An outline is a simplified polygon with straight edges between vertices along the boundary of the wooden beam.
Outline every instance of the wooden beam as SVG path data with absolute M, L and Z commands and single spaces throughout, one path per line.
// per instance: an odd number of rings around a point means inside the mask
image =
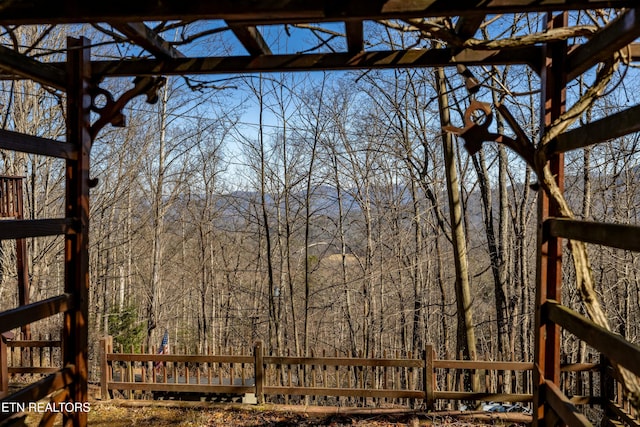
M 72 300 L 70 294 L 64 294 L 57 296 L 23 306 L 0 313 L 0 332 L 5 332 L 23 325 L 32 323 L 39 320 L 64 312 L 72 308 Z
M 125 35 L 133 42 L 151 53 L 157 58 L 163 59 L 174 58 L 181 58 L 185 57 L 182 53 L 172 46 L 157 33 L 141 22 L 130 22 L 128 23 L 116 23 L 112 26 Z
M 64 269 L 64 291 L 73 297 L 73 308 L 64 314 L 62 333 L 63 351 L 63 364 L 75 366 L 73 382 L 69 389 L 69 401 L 79 405 L 88 401 L 88 375 L 89 292 L 89 222 L 90 202 L 89 198 L 91 137 L 91 94 L 90 41 L 83 37 L 78 38 L 68 38 L 66 118 L 67 142 L 74 145 L 75 149 L 79 154 L 77 160 L 66 160 L 65 181 L 65 217 L 76 219 L 76 233 L 65 235 Z M 63 425 L 83 426 L 87 424 L 87 413 L 79 411 L 64 414 Z
M 534 425 L 547 424 L 552 414 L 544 396 L 544 386 L 546 379 L 559 385 L 560 379 L 560 346 L 561 332 L 559 327 L 547 321 L 542 307 L 548 299 L 560 300 L 562 293 L 562 258 L 563 254 L 562 239 L 555 237 L 544 239 L 543 222 L 550 216 L 559 217 L 558 204 L 552 203 L 546 192 L 541 189 L 538 192 L 536 271 L 535 322 L 533 385 L 534 389 L 533 413 Z M 565 66 L 567 47 L 566 40 L 555 43 L 547 43 L 543 50 L 544 66 L 541 70 L 541 79 L 540 122 L 545 133 L 565 111 L 566 97 L 566 79 Z M 564 154 L 556 154 L 549 157 L 549 166 L 560 192 L 564 192 Z M 568 12 L 553 16 L 550 12 L 546 17 L 546 29 L 565 28 L 568 22 Z
M 473 37 L 477 31 L 484 20 L 486 15 L 482 14 L 483 13 L 475 15 L 461 16 L 457 22 L 456 21 L 455 31 L 457 35 L 464 39 L 468 39 Z
M 0 129 L 0 148 L 10 150 L 65 159 L 77 159 L 77 153 L 72 144 L 64 142 L 25 134 L 7 130 Z
M 533 363 L 529 362 L 501 362 L 491 361 L 469 360 L 434 360 L 434 368 L 464 369 L 503 370 L 526 371 L 533 369 Z
M 0 400 L 0 406 L 9 408 L 17 403 L 27 405 L 30 403 L 38 402 L 50 394 L 67 387 L 72 382 L 73 366 L 69 366 L 60 370 L 55 373 L 27 386 L 12 394 Z M 7 412 L 0 412 L 0 421 L 6 420 L 16 414 L 16 412 L 9 411 Z
M 4 46 L 0 46 L 0 69 L 9 74 L 15 75 L 19 77 L 33 80 L 41 84 L 63 90 L 65 87 L 66 76 L 64 71 L 47 63 L 43 63 L 26 56 Z
M 207 57 L 164 60 L 150 59 L 139 59 L 108 61 L 92 61 L 92 72 L 95 78 L 125 76 L 186 75 L 273 72 L 326 70 L 375 69 L 446 66 L 455 66 L 459 64 L 475 65 L 526 64 L 538 71 L 540 67 L 540 48 L 532 46 L 520 49 L 477 51 L 466 49 L 456 54 L 450 49 L 416 49 L 396 51 L 364 52 L 358 54 L 342 53 L 331 53 L 287 55 L 264 55 L 256 57 L 243 56 L 229 57 Z
M 364 51 L 364 43 L 363 20 L 346 20 L 345 23 L 345 30 L 347 42 L 347 52 L 354 54 Z
M 312 387 L 264 386 L 264 394 L 271 395 L 275 394 L 279 395 L 334 396 L 357 397 L 386 398 L 399 398 L 424 399 L 424 391 L 412 390 L 403 390 L 352 388 L 328 388 Z
M 575 78 L 593 66 L 611 58 L 614 53 L 626 47 L 640 36 L 640 9 L 633 8 L 628 10 L 597 33 L 586 43 L 577 47 L 568 55 L 567 62 L 567 68 L 568 80 Z
M 633 416 L 628 412 L 621 406 L 613 402 L 608 400 L 605 405 L 606 405 L 607 409 L 614 413 L 623 423 L 622 425 L 630 427 L 640 427 L 640 420 L 636 417 Z
M 473 37 L 486 17 L 482 13 L 480 15 L 464 16 L 459 18 L 456 24 L 455 31 L 458 36 L 465 40 Z M 458 73 L 464 78 L 466 90 L 471 94 L 476 93 L 480 90 L 481 84 L 470 69 L 466 65 L 460 64 L 456 66 Z
M 551 141 L 545 149 L 547 154 L 556 153 L 560 153 L 585 147 L 629 134 L 630 133 L 640 131 L 640 105 L 638 105 L 608 116 L 596 121 L 581 126 L 561 134 L 555 139 Z
M 249 364 L 254 362 L 254 356 L 248 356 L 214 355 L 183 355 L 161 354 L 148 354 L 126 353 L 109 353 L 106 357 L 109 362 L 115 361 L 134 362 L 153 362 L 194 363 L 245 363 Z
M 171 392 L 209 393 L 214 394 L 234 394 L 255 393 L 255 387 L 251 386 L 216 385 L 212 384 L 196 384 L 174 383 L 154 383 L 132 382 L 108 382 L 108 389 L 115 390 L 139 390 L 148 391 Z
M 14 340 L 8 342 L 7 346 L 11 348 L 13 347 L 32 348 L 42 348 L 57 347 L 61 347 L 61 340 L 28 340 L 30 341 L 22 340 Z
M 339 366 L 368 366 L 373 367 L 378 366 L 395 367 L 420 368 L 424 366 L 424 361 L 420 359 L 381 359 L 351 358 L 329 357 L 325 358 L 313 357 L 298 357 L 276 356 L 265 356 L 263 359 L 265 364 L 286 365 L 316 365 Z
M 267 43 L 262 36 L 257 27 L 248 25 L 236 24 L 227 21 L 229 27 L 251 56 L 267 55 L 271 55 L 272 53 Z
M 556 301 L 549 300 L 543 308 L 551 321 L 565 329 L 594 348 L 607 356 L 607 358 L 616 362 L 636 375 L 640 376 L 640 347 L 629 342 L 619 335 L 609 331 L 567 307 L 563 306 Z
M 242 22 L 250 22 L 254 25 L 288 22 L 312 22 L 343 21 L 347 19 L 385 19 L 438 16 L 463 16 L 467 15 L 611 8 L 625 8 L 637 5 L 637 0 L 557 0 L 550 2 L 515 0 L 505 0 L 488 2 L 484 0 L 465 1 L 419 0 L 409 2 L 395 1 L 348 0 L 338 2 L 334 0 L 308 0 L 268 1 L 245 0 L 223 1 L 197 0 L 193 1 L 177 0 L 158 1 L 154 0 L 115 0 L 99 2 L 83 2 L 75 0 L 22 0 L 3 4 L 0 19 L 2 25 L 13 24 L 114 22 L 220 19 Z
M 592 423 L 582 414 L 577 409 L 573 403 L 564 395 L 557 385 L 547 379 L 545 386 L 545 390 L 544 394 L 547 401 L 553 410 L 562 420 L 566 424 L 573 427 L 593 427 Z
M 440 391 L 434 391 L 435 399 L 454 400 L 490 401 L 499 402 L 529 402 L 533 400 L 533 394 L 497 393 L 467 392 Z
M 18 220 L 0 220 L 0 240 L 7 239 L 14 239 L 62 235 L 66 235 L 75 233 L 75 221 L 70 218 L 63 218 L 61 219 Z
M 640 226 L 616 224 L 574 220 L 563 218 L 552 218 L 545 221 L 544 227 L 549 236 L 559 237 L 612 247 L 634 251 L 640 251 Z

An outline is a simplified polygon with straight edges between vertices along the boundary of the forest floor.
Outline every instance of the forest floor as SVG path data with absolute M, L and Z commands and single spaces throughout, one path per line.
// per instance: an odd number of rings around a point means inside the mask
M 431 426 L 468 427 L 497 425 L 517 427 L 530 425 L 531 417 L 520 414 L 510 414 L 462 413 L 457 411 L 429 413 L 401 410 L 299 406 L 271 405 L 250 406 L 230 403 L 168 402 L 114 400 L 106 402 L 91 402 L 91 409 L 89 413 L 89 426 L 102 427 L 126 427 L 193 426 L 214 427 L 219 426 L 242 427 L 256 427 L 260 426 L 273 427 L 341 427 L 345 426 L 396 427 L 404 426 L 408 427 Z M 37 417 L 30 415 L 27 420 L 27 425 L 37 425 L 38 421 Z

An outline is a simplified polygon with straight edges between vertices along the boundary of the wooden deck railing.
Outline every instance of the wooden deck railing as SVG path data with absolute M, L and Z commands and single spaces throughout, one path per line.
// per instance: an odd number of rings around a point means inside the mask
M 222 395 L 241 395 L 254 392 L 258 401 L 292 403 L 305 398 L 309 403 L 363 406 L 389 404 L 413 406 L 419 405 L 435 409 L 456 408 L 461 401 L 528 402 L 532 400 L 532 362 L 515 362 L 436 360 L 431 345 L 418 356 L 409 354 L 405 356 L 383 354 L 382 357 L 347 357 L 323 354 L 319 356 L 312 354 L 308 357 L 264 355 L 261 342 L 257 342 L 251 354 L 210 354 L 190 355 L 166 354 L 120 349 L 120 353 L 114 353 L 111 338 L 101 340 L 101 384 L 103 397 L 108 398 L 115 394 L 128 398 L 147 398 L 170 395 L 191 394 L 216 398 Z M 595 363 L 563 364 L 564 380 L 562 386 L 563 392 L 572 395 L 572 403 L 584 405 L 600 404 L 600 396 L 592 394 L 600 388 L 600 365 Z M 466 374 L 479 376 L 481 388 L 473 392 L 465 390 L 462 378 Z

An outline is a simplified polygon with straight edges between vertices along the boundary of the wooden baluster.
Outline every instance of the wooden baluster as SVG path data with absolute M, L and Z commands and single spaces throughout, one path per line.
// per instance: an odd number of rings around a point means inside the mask
M 288 386 L 288 387 L 292 387 L 292 376 L 291 365 L 287 363 Z M 288 396 L 285 396 L 285 403 L 288 404 L 289 402 L 290 395 L 286 395 Z M 287 357 L 291 357 L 291 354 L 290 349 L 287 349 Z M 298 377 L 298 381 L 299 383 L 299 379 Z
M 246 385 L 245 380 L 245 364 L 243 361 L 241 364 L 241 385 L 244 386 Z M 245 349 L 243 346 L 241 349 L 241 356 L 244 356 L 245 354 Z

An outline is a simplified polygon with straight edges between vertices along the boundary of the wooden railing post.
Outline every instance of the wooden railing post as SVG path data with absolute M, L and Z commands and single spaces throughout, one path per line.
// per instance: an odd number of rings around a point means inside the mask
M 424 352 L 424 367 L 423 371 L 424 381 L 423 380 L 425 391 L 425 403 L 428 411 L 434 409 L 434 363 L 434 351 L 433 346 L 429 344 L 426 348 Z
M 101 387 L 101 400 L 107 400 L 110 398 L 108 390 L 108 382 L 109 378 L 108 369 L 107 354 L 109 350 L 109 337 L 104 337 L 100 339 L 100 351 Z
M 600 404 L 603 411 L 604 419 L 607 421 L 617 418 L 615 414 L 611 410 L 609 406 L 609 402 L 614 402 L 615 394 L 615 386 L 614 379 L 610 373 L 611 364 L 604 354 L 600 353 Z
M 259 405 L 264 403 L 264 370 L 263 347 L 263 342 L 259 340 L 255 342 L 254 348 L 255 366 L 254 372 L 255 374 L 255 379 L 256 397 Z
M 6 337 L 3 333 L 0 338 L 0 399 L 8 394 L 8 363 Z

